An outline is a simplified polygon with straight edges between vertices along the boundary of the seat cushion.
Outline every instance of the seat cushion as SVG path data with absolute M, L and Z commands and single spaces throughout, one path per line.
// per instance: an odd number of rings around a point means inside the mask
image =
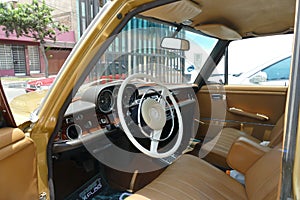
M 203 152 L 207 152 L 208 153 L 204 158 L 206 161 L 214 165 L 219 166 L 225 168 L 229 168 L 228 164 L 227 166 L 226 158 L 231 147 L 235 140 L 241 136 L 245 137 L 257 143 L 261 143 L 259 142 L 261 141 L 243 132 L 233 128 L 224 128 L 214 139 L 202 145 L 200 154 L 203 154 Z
M 220 199 L 247 199 L 245 189 L 241 184 L 210 164 L 192 155 L 183 155 L 174 163 L 169 167 L 155 180 L 144 188 L 128 198 L 128 200 L 141 199 L 161 200 L 172 199 Z

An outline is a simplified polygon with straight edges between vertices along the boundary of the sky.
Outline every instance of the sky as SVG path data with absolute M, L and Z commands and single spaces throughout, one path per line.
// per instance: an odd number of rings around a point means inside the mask
M 269 63 L 278 59 L 284 56 L 291 55 L 292 49 L 293 38 L 293 34 L 287 34 L 285 35 L 269 36 L 253 38 L 246 39 L 234 41 L 230 43 L 229 48 L 229 74 L 237 74 L 249 71 L 262 65 Z M 193 33 L 189 33 L 186 38 L 193 42 L 191 42 L 191 50 L 194 51 L 189 53 L 193 57 L 189 58 L 188 54 L 186 55 L 188 59 L 193 62 L 194 61 L 193 56 L 196 52 L 205 55 L 203 58 L 205 60 L 208 55 L 215 44 L 215 40 L 212 38 L 210 39 L 206 37 L 199 37 L 199 35 Z M 224 74 L 224 61 L 222 60 L 219 64 L 217 68 L 214 72 L 214 74 Z
M 292 49 L 293 38 L 293 34 L 289 34 L 285 35 L 271 36 L 257 38 L 253 38 L 242 40 L 232 42 L 229 47 L 229 56 L 228 60 L 230 69 L 229 73 L 232 74 L 244 72 L 257 67 L 266 63 L 268 63 L 273 60 L 284 55 L 291 55 Z

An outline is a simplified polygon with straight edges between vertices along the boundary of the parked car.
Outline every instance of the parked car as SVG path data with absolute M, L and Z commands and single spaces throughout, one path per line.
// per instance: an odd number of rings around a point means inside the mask
M 287 86 L 289 82 L 290 69 L 291 59 L 290 52 L 289 54 L 285 54 L 279 57 L 274 58 L 267 62 L 253 68 L 247 71 L 235 74 L 228 74 L 228 84 L 247 85 L 260 85 L 283 86 Z M 216 70 L 209 78 L 209 82 L 214 83 L 219 83 L 224 84 L 226 74 L 220 73 Z
M 271 85 L 286 86 L 288 85 L 290 72 L 291 57 L 290 55 L 288 56 L 284 55 L 284 56 L 279 57 L 269 62 L 259 66 L 256 68 L 246 72 L 238 74 L 239 75 L 233 75 L 229 76 L 229 83 L 234 84 L 243 84 L 250 85 L 254 84 L 265 85 Z
M 29 97 L 40 91 L 30 92 L 19 98 L 18 104 L 10 107 L 0 86 L 0 199 L 168 199 L 299 199 L 300 156 L 299 126 L 300 122 L 299 111 L 300 82 L 299 75 L 299 48 L 294 48 L 291 64 L 291 76 L 288 86 L 244 86 L 212 84 L 205 84 L 221 58 L 226 52 L 230 41 L 275 34 L 295 32 L 295 47 L 299 47 L 299 16 L 295 14 L 300 5 L 292 0 L 247 1 L 189 0 L 113 0 L 104 6 L 78 42 L 50 88 L 34 100 Z M 31 110 L 30 119 L 16 125 L 13 112 L 23 107 Z M 118 61 L 117 72 L 124 70 L 117 81 L 103 81 L 103 76 L 110 76 L 108 65 Z M 192 84 L 179 69 L 185 69 L 199 73 Z M 260 76 L 253 74 L 249 80 L 260 82 L 273 76 L 261 72 Z M 195 55 L 195 66 L 183 68 L 189 55 Z M 233 168 L 245 180 L 244 185 L 231 177 Z M 161 54 L 148 49 L 156 48 L 169 49 L 172 54 Z M 32 103 L 38 107 L 25 106 Z M 267 68 L 259 70 L 268 73 Z M 196 41 L 197 45 L 190 45 Z
M 48 90 L 51 86 L 55 80 L 56 76 L 52 76 L 47 78 L 42 78 L 35 80 L 28 81 L 25 89 L 26 93 L 34 91 Z M 102 80 L 102 82 L 108 82 L 121 79 L 122 80 L 126 78 L 125 74 L 124 73 L 126 70 L 124 65 L 120 74 L 119 73 L 118 74 L 119 70 L 118 64 L 114 63 L 114 65 L 110 65 L 108 72 L 108 74 L 100 76 L 100 80 L 101 78 Z M 92 78 L 97 80 L 99 77 L 94 77 Z
M 57 76 L 50 76 L 52 77 L 45 78 L 41 78 L 36 80 L 32 80 L 27 82 L 25 90 L 26 92 L 30 92 L 38 90 L 42 90 L 49 89 L 52 84 L 54 81 L 56 77 Z

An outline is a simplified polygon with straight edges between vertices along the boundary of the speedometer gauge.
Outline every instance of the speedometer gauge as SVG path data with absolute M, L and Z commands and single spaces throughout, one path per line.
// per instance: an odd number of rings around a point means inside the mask
M 104 113 L 110 112 L 112 110 L 114 103 L 114 101 L 112 93 L 110 90 L 105 90 L 101 92 L 100 93 L 97 100 L 97 105 L 100 111 Z

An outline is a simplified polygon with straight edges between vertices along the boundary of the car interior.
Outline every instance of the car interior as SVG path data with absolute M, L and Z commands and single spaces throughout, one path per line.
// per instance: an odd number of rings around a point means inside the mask
M 5 97 L 3 88 L 1 83 L 0 89 L 1 93 L 0 104 L 1 109 L 0 116 L 1 121 L 0 128 L 0 147 L 1 151 L 0 156 L 0 161 L 1 177 L 0 183 L 1 187 L 0 192 L 0 196 L 6 199 L 27 198 L 37 197 L 38 192 L 37 181 L 38 183 L 37 170 L 37 155 L 35 145 L 32 139 L 26 136 L 20 128 L 16 128 L 16 124 L 15 123 L 7 101 Z M 15 193 L 10 193 L 12 184 L 18 189 L 13 191 Z
M 48 183 L 50 190 L 50 199 L 178 199 L 277 199 L 279 194 L 285 114 L 288 90 L 288 86 L 234 85 L 208 81 L 214 69 L 225 54 L 231 41 L 250 38 L 293 33 L 295 10 L 295 1 L 290 0 L 248 1 L 230 0 L 225 2 L 220 0 L 181 0 L 179 1 L 156 1 L 150 2 L 129 12 L 124 16 L 112 35 L 103 46 L 99 47 L 91 60 L 81 65 L 86 68 L 62 107 L 47 145 L 47 158 L 43 164 L 48 166 Z M 8 123 L 12 117 L 0 116 L 3 125 L 0 129 L 0 170 L 1 174 L 0 185 L 0 196 L 9 199 L 34 199 L 38 194 L 37 182 L 40 175 L 37 166 L 38 152 L 32 139 L 25 134 L 32 129 L 31 123 L 26 123 L 17 128 L 15 124 Z M 112 74 L 111 67 L 116 63 L 114 74 L 122 74 L 122 78 L 116 80 L 100 78 Z M 195 66 L 195 72 L 185 72 L 189 67 L 185 59 L 191 59 Z M 236 171 L 242 178 L 242 183 L 229 174 Z M 9 193 L 12 182 L 18 189 L 18 193 Z M 10 113 L 9 107 L 4 107 L 1 114 Z M 80 45 L 86 42 L 83 38 L 74 52 L 79 52 Z M 142 42 L 133 43 L 135 38 L 142 38 Z M 9 103 L 0 101 L 2 107 Z M 110 6 L 118 5 L 114 1 Z M 96 19 L 92 27 L 98 23 Z M 168 40 L 175 43 L 169 45 Z

